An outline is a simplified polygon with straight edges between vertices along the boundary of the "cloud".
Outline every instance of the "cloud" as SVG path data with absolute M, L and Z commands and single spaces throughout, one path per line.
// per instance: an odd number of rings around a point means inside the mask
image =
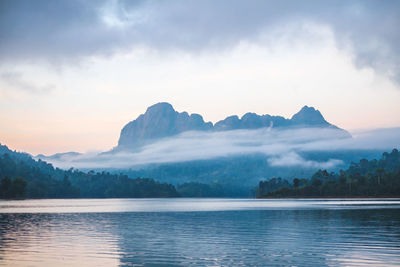
M 24 92 L 31 93 L 47 93 L 55 89 L 55 86 L 51 84 L 41 85 L 36 85 L 24 79 L 23 75 L 21 73 L 8 71 L 9 72 L 6 72 L 0 73 L 0 81 L 2 81 L 12 88 L 12 89 Z M 3 87 L 0 91 L 5 90 Z
M 76 156 L 66 156 L 60 160 L 48 160 L 59 167 L 67 168 L 71 167 L 82 168 L 126 168 L 155 163 L 169 163 L 211 159 L 225 157 L 256 154 L 262 154 L 268 156 L 268 163 L 272 166 L 300 166 L 306 168 L 332 168 L 344 163 L 339 159 L 332 158 L 325 161 L 306 160 L 299 155 L 303 152 L 312 151 L 327 151 L 357 149 L 374 149 L 389 150 L 400 146 L 400 128 L 390 129 L 384 129 L 359 133 L 352 138 L 343 131 L 332 129 L 309 128 L 280 130 L 276 129 L 265 128 L 254 130 L 239 130 L 219 132 L 186 132 L 176 136 L 159 140 L 159 141 L 143 147 L 139 151 L 133 152 L 128 151 L 115 153 L 87 154 Z
M 298 148 L 304 151 L 326 151 L 349 150 L 363 149 L 372 150 L 376 149 L 383 150 L 391 150 L 396 147 L 400 147 L 400 127 L 390 128 L 371 129 L 357 130 L 352 132 L 353 138 L 337 139 L 332 139 L 327 142 L 320 140 L 316 140 L 312 142 L 301 144 Z
M 182 50 L 195 53 L 217 49 L 228 49 L 244 40 L 258 42 L 261 36 L 267 36 L 272 32 L 288 25 L 297 25 L 303 22 L 309 22 L 328 26 L 334 33 L 338 44 L 341 48 L 352 50 L 356 64 L 361 67 L 368 66 L 400 82 L 400 34 L 398 30 L 400 25 L 400 3 L 396 1 L 380 1 L 376 0 L 364 1 L 357 0 L 317 1 L 267 1 L 261 0 L 247 1 L 231 0 L 179 1 L 118 1 L 114 0 L 86 1 L 80 0 L 60 1 L 40 0 L 36 1 L 20 0 L 0 2 L 0 61 L 46 61 L 58 63 L 73 62 L 93 56 L 105 56 L 143 46 L 158 50 Z
M 337 166 L 343 164 L 343 160 L 333 159 L 329 159 L 328 161 L 322 162 L 315 161 L 311 160 L 306 160 L 296 153 L 292 151 L 288 153 L 281 155 L 277 157 L 272 157 L 268 159 L 268 163 L 272 166 L 279 167 L 284 167 L 297 166 L 310 168 L 321 169 L 329 169 Z

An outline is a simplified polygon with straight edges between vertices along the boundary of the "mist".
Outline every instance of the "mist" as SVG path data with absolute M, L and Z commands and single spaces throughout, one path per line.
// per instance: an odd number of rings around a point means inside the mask
M 139 148 L 135 151 L 125 151 L 102 153 L 88 153 L 77 155 L 64 155 L 56 159 L 48 158 L 47 161 L 60 168 L 139 168 L 149 164 L 154 164 L 184 162 L 199 160 L 207 160 L 219 158 L 260 154 L 267 156 L 268 164 L 272 166 L 285 167 L 297 166 L 305 168 L 321 168 L 325 169 L 334 168 L 343 164 L 342 160 L 338 158 L 332 158 L 324 161 L 308 160 L 301 156 L 301 152 L 320 151 L 363 150 L 363 149 L 389 151 L 400 146 L 400 128 L 394 128 L 354 131 L 351 136 L 345 131 L 332 128 L 302 128 L 280 130 L 273 128 L 264 128 L 253 130 L 239 130 L 216 132 L 193 131 L 187 132 L 168 138 L 161 139 L 153 143 Z

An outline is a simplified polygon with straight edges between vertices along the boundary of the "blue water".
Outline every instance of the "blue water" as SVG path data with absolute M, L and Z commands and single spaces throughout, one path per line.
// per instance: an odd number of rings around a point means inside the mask
M 7 266 L 400 266 L 400 200 L 278 200 L 226 199 L 78 199 L 76 200 L 44 200 L 0 201 L 0 265 Z

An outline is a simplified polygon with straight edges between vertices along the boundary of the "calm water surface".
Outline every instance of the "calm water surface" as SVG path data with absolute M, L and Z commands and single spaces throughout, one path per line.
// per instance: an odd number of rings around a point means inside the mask
M 5 266 L 367 266 L 400 266 L 400 199 L 372 200 L 264 200 L 242 199 L 77 199 L 75 200 L 44 200 L 0 201 L 0 265 Z

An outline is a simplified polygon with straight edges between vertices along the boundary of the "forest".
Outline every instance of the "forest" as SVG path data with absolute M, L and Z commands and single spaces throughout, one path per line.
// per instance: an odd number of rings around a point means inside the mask
M 149 178 L 131 178 L 127 175 L 120 173 L 101 172 L 89 171 L 85 172 L 77 169 L 61 170 L 42 160 L 35 160 L 28 154 L 9 150 L 6 146 L 0 144 L 0 199 L 48 198 L 133 198 L 156 197 L 229 197 L 236 196 L 240 189 L 235 186 L 216 182 L 210 183 L 189 182 L 179 183 L 175 186 L 168 183 L 162 183 Z M 251 192 L 246 188 L 248 192 L 247 196 L 256 196 L 262 198 L 299 197 L 400 197 L 400 153 L 396 148 L 389 153 L 385 152 L 380 159 L 368 160 L 362 159 L 358 162 L 352 162 L 347 170 L 340 170 L 336 172 L 329 172 L 325 170 L 318 170 L 309 178 L 295 178 L 291 180 L 276 178 L 260 181 L 257 188 Z
M 379 160 L 375 159 L 371 160 L 362 159 L 358 162 L 352 162 L 347 170 L 341 170 L 337 173 L 324 170 L 319 170 L 312 175 L 311 178 L 294 178 L 292 182 L 279 178 L 275 178 L 264 181 L 260 181 L 257 190 L 257 196 L 261 198 L 268 197 L 274 198 L 275 197 L 344 197 L 400 197 L 400 153 L 397 149 L 393 149 L 391 153 L 385 152 Z
M 126 198 L 130 197 L 134 198 L 155 197 L 177 197 L 179 195 L 174 186 L 166 183 L 160 183 L 148 178 L 138 178 L 132 179 L 125 175 L 121 174 L 111 174 L 107 172 L 93 172 L 95 171 L 84 172 L 72 169 L 66 170 L 55 168 L 52 165 L 41 160 L 36 161 L 28 154 L 9 150 L 6 146 L 0 144 L 0 199 L 48 198 Z

